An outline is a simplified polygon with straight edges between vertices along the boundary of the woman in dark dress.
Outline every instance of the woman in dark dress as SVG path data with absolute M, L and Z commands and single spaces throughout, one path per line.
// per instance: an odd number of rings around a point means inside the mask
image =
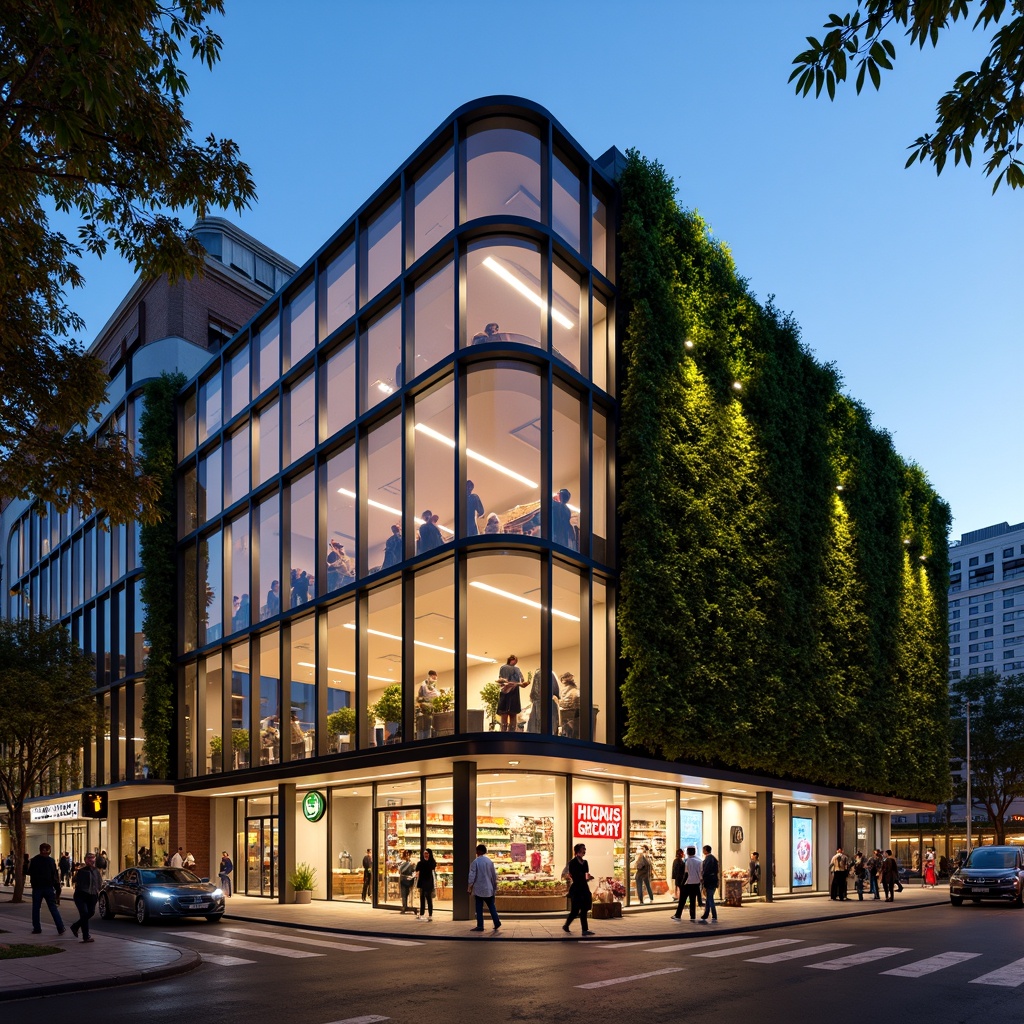
M 433 895 L 436 881 L 435 876 L 437 864 L 430 849 L 424 849 L 421 858 L 415 866 L 415 886 L 419 890 L 420 908 L 418 915 L 414 909 L 414 916 L 421 920 L 425 913 L 428 920 L 432 922 L 433 902 Z
M 571 911 L 563 926 L 563 931 L 569 934 L 572 921 L 578 916 L 581 921 L 583 936 L 588 937 L 594 934 L 588 927 L 587 914 L 592 905 L 592 896 L 588 883 L 592 878 L 587 861 L 583 858 L 587 848 L 581 843 L 574 846 L 574 855 L 563 874 L 563 879 L 567 873 L 570 884 L 568 894 L 571 906 Z
M 509 655 L 506 664 L 500 667 L 498 681 L 501 688 L 496 711 L 500 718 L 500 731 L 516 731 L 518 716 L 522 710 L 521 703 L 520 690 L 527 685 L 527 681 L 517 666 L 517 659 L 516 655 Z

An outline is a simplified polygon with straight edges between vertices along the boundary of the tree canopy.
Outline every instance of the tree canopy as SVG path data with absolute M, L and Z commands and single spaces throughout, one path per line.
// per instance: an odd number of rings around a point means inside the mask
M 990 50 L 977 69 L 964 70 L 937 102 L 935 129 L 913 140 L 906 166 L 929 160 L 940 174 L 950 156 L 971 166 L 976 145 L 983 149 L 985 176 L 994 176 L 993 192 L 1004 182 L 1014 189 L 1024 187 L 1024 164 L 1019 157 L 1024 116 L 1024 11 L 1020 3 L 1003 0 L 855 0 L 855 9 L 845 14 L 831 14 L 824 24 L 824 37 L 807 36 L 808 47 L 795 58 L 790 81 L 795 81 L 797 94 L 806 96 L 812 89 L 818 97 L 824 89 L 832 100 L 838 87 L 856 67 L 856 90 L 859 94 L 868 78 L 876 90 L 880 88 L 883 71 L 892 71 L 897 52 L 891 34 L 903 34 L 913 47 L 935 46 L 954 24 L 973 20 L 972 29 L 991 33 Z
M 216 208 L 244 209 L 255 197 L 254 184 L 234 142 L 211 135 L 200 144 L 193 140 L 182 102 L 189 89 L 181 46 L 186 43 L 192 58 L 212 68 L 220 56 L 221 38 L 206 24 L 210 14 L 223 13 L 223 0 L 0 0 L 0 497 L 35 497 L 62 508 L 75 503 L 86 513 L 104 507 L 113 521 L 153 518 L 157 486 L 149 476 L 138 476 L 139 466 L 123 435 L 88 436 L 107 385 L 104 369 L 75 336 L 85 326 L 68 303 L 68 291 L 85 284 L 77 261 L 86 252 L 102 257 L 111 247 L 147 278 L 192 276 L 202 270 L 204 250 L 178 215 L 200 218 Z M 51 217 L 78 223 L 76 238 L 70 238 L 51 224 Z
M 14 902 L 19 902 L 23 891 L 22 858 L 25 847 L 24 803 L 35 788 L 51 794 L 76 788 L 81 784 L 79 758 L 82 747 L 93 734 L 100 720 L 93 689 L 95 665 L 78 648 L 65 628 L 40 620 L 0 621 L 0 794 L 10 817 L 16 872 Z

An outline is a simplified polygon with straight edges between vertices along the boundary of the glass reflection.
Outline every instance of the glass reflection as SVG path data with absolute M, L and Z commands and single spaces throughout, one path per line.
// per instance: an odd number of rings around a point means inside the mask
M 395 416 L 374 429 L 367 439 L 367 494 L 365 498 L 367 529 L 367 572 L 372 573 L 395 566 L 404 558 L 404 552 L 401 525 L 401 505 L 403 489 L 401 450 L 401 419 Z
M 280 701 L 280 637 L 277 628 L 258 637 L 260 675 L 259 692 L 260 764 L 276 763 L 280 760 L 281 740 Z
M 229 632 L 236 632 L 249 626 L 251 617 L 249 583 L 249 516 L 246 514 L 234 520 L 228 527 L 227 535 L 231 556 L 231 604 L 229 624 Z
M 444 155 L 417 177 L 413 185 L 414 217 L 413 239 L 414 259 L 418 258 L 452 229 L 454 222 L 454 151 L 449 149 Z
M 455 350 L 455 284 L 454 263 L 450 260 L 438 271 L 417 285 L 410 300 L 412 312 L 414 364 L 407 375 L 410 378 L 418 376 Z
M 255 398 L 277 383 L 280 377 L 280 330 L 277 316 L 275 316 L 263 324 L 253 338 L 253 349 L 258 368 L 255 380 Z
M 545 305 L 541 283 L 541 259 L 539 251 L 534 247 L 511 240 L 482 242 L 470 247 L 466 257 L 467 290 L 466 303 L 467 341 L 471 345 L 493 342 L 511 342 L 539 347 L 544 334 Z
M 320 276 L 321 306 L 325 320 L 325 338 L 355 314 L 355 243 L 348 246 L 323 269 Z
M 367 600 L 367 665 L 368 705 L 375 720 L 373 742 L 377 745 L 402 742 L 402 628 L 401 624 L 402 598 L 401 585 L 397 582 L 371 591 Z
M 332 436 L 352 422 L 356 415 L 355 344 L 350 340 L 327 357 L 324 375 L 326 379 L 326 401 L 321 411 L 322 439 Z
M 314 289 L 313 282 L 309 281 L 291 300 L 285 311 L 285 322 L 287 331 L 286 340 L 288 359 L 287 366 L 293 366 L 312 350 L 316 341 Z
M 289 430 L 285 463 L 294 462 L 313 449 L 315 441 L 314 430 L 316 414 L 315 387 L 315 375 L 311 372 L 291 387 L 288 392 Z
M 281 564 L 279 494 L 273 494 L 258 507 L 257 516 L 259 535 L 259 570 L 260 594 L 264 596 L 260 609 L 260 621 L 279 615 L 282 609 L 281 599 L 280 568 Z
M 317 576 L 315 548 L 315 533 L 316 515 L 315 474 L 311 470 L 292 482 L 289 489 L 290 505 L 290 540 L 289 607 L 296 608 L 313 599 L 317 592 L 316 580 Z
M 524 123 L 523 130 L 509 127 L 488 127 L 486 122 L 469 135 L 465 144 L 467 166 L 466 173 L 466 220 L 495 215 L 522 217 L 540 221 L 541 217 L 541 142 Z
M 421 510 L 418 514 L 410 513 L 412 521 L 407 528 L 410 533 L 416 532 L 416 554 L 423 554 L 454 539 L 454 438 L 455 427 L 454 384 L 450 381 L 417 398 L 414 412 L 416 436 L 414 452 L 416 489 L 414 507 Z
M 290 640 L 291 678 L 288 735 L 289 761 L 301 760 L 314 756 L 316 752 L 316 691 L 315 616 L 307 616 L 292 623 Z
M 355 447 L 350 445 L 328 460 L 326 468 L 327 490 L 327 522 L 326 591 L 330 592 L 354 582 L 355 573 L 356 533 L 356 492 Z
M 401 236 L 401 203 L 397 200 L 368 224 L 363 236 L 366 271 L 366 290 L 365 301 L 369 302 L 387 285 L 396 278 L 402 269 Z
M 553 390 L 552 427 L 552 468 L 554 491 L 551 507 L 551 538 L 554 543 L 574 551 L 580 551 L 580 504 L 582 500 L 580 485 L 581 425 L 586 416 L 579 397 L 556 386 Z
M 354 623 L 355 605 L 352 600 L 341 604 L 332 606 L 327 613 L 327 710 L 328 748 L 332 753 L 356 748 L 358 731 L 356 718 L 355 681 L 355 648 L 356 634 L 354 628 L 346 628 L 345 623 Z
M 581 199 L 581 188 L 579 176 L 556 156 L 552 159 L 553 173 L 552 204 L 552 226 L 576 251 L 580 251 Z
M 402 384 L 401 307 L 395 306 L 371 323 L 362 336 L 362 351 L 365 367 L 364 386 L 365 408 L 370 409 L 391 395 Z

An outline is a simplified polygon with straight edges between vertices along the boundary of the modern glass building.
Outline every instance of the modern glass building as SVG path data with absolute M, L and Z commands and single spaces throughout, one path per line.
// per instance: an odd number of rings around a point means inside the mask
M 289 871 L 301 860 L 318 868 L 316 899 L 361 900 L 363 855 L 373 859 L 373 904 L 400 908 L 399 857 L 429 846 L 439 862 L 438 907 L 469 916 L 463 881 L 477 840 L 487 843 L 498 865 L 506 910 L 552 910 L 565 906 L 558 876 L 574 842 L 586 837 L 592 871 L 632 889 L 632 866 L 643 845 L 652 851 L 655 890 L 665 892 L 677 846 L 711 843 L 726 869 L 745 869 L 752 850 L 777 868 L 761 895 L 826 889 L 828 857 L 845 826 L 867 847 L 885 844 L 889 813 L 908 802 L 678 764 L 624 751 L 618 694 L 616 497 L 617 337 L 615 149 L 594 161 L 546 111 L 526 101 L 490 97 L 454 113 L 326 244 L 202 367 L 180 394 L 178 411 L 179 673 L 174 781 L 148 779 L 139 741 L 126 778 L 88 771 L 112 755 L 85 753 L 86 779 L 111 788 L 105 844 L 121 868 L 187 845 L 210 875 L 223 848 L 233 852 L 238 892 L 285 900 Z M 141 734 L 136 702 L 108 711 L 110 746 Z M 126 591 L 120 601 L 135 609 L 139 595 Z

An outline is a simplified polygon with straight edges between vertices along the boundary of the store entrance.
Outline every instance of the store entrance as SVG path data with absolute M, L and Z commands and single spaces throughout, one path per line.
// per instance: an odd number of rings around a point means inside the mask
M 85 824 L 62 824 L 60 828 L 61 833 L 59 842 L 60 850 L 53 856 L 58 859 L 61 853 L 66 852 L 70 854 L 72 864 L 79 864 L 84 862 L 85 853 L 89 851 Z
M 263 896 L 273 898 L 277 895 L 276 888 L 277 819 L 273 817 L 246 818 L 246 896 Z
M 422 812 L 420 807 L 404 807 L 400 809 L 386 808 L 377 810 L 377 825 L 376 874 L 374 886 L 375 904 L 400 907 L 402 903 L 399 874 L 402 850 L 408 850 L 413 865 L 419 860 L 422 849 Z M 409 893 L 409 902 L 418 907 L 418 894 L 414 890 Z

